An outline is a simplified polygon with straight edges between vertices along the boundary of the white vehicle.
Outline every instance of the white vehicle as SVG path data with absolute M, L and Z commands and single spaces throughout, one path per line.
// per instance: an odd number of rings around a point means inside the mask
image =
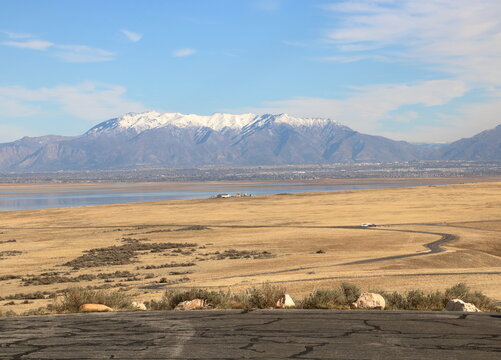
M 376 225 L 372 223 L 363 223 L 362 222 L 361 227 L 376 227 Z

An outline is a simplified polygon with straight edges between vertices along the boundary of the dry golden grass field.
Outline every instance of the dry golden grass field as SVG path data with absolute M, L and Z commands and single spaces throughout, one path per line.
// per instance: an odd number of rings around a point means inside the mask
M 132 295 L 139 300 L 157 299 L 169 287 L 231 287 L 236 290 L 265 282 L 284 284 L 292 296 L 301 296 L 315 289 L 337 286 L 342 281 L 352 282 L 364 290 L 377 289 L 404 291 L 419 288 L 426 291 L 441 290 L 459 282 L 465 282 L 474 290 L 480 290 L 494 299 L 501 300 L 501 181 L 464 184 L 264 196 L 244 198 L 169 201 L 55 209 L 2 212 L 0 216 L 0 298 L 19 293 L 49 292 L 74 286 L 111 287 Z M 36 299 L 23 304 L 23 300 L 0 300 L 1 311 L 13 310 L 18 313 L 48 304 L 51 299 Z M 442 245 L 432 246 L 432 254 L 424 244 L 444 240 Z M 373 228 L 361 228 L 359 224 L 368 222 L 378 225 Z

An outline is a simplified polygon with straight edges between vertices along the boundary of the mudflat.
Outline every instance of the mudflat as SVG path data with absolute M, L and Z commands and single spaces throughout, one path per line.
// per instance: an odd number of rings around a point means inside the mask
M 496 299 L 501 300 L 501 182 L 476 182 L 467 184 L 258 196 L 247 198 L 209 199 L 151 202 L 71 208 L 1 212 L 0 217 L 0 296 L 4 297 L 18 293 L 51 292 L 73 286 L 120 289 L 140 300 L 156 299 L 168 287 L 207 287 L 240 289 L 268 281 L 285 285 L 292 296 L 301 296 L 315 289 L 333 287 L 344 281 L 352 282 L 364 290 L 377 289 L 404 291 L 418 288 L 426 291 L 441 290 L 459 282 L 465 282 L 474 290 L 479 290 Z M 45 305 L 53 300 L 47 299 L 34 299 L 27 302 L 6 300 L 0 301 L 2 311 L 12 310 L 19 312 Z M 360 227 L 361 223 L 374 223 L 376 227 Z

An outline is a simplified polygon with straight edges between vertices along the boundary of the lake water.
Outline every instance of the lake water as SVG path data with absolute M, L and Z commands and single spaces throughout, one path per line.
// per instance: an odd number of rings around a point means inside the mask
M 330 191 L 399 187 L 421 185 L 425 185 L 419 181 L 415 183 L 395 184 L 396 183 L 350 184 L 278 183 L 199 184 L 120 184 L 36 185 L 29 186 L 7 185 L 0 186 L 0 211 L 35 209 L 70 207 L 96 205 L 152 201 L 188 199 L 210 198 L 222 193 L 234 194 L 239 193 L 248 193 L 254 196 L 271 194 Z M 426 182 L 426 186 L 434 184 Z

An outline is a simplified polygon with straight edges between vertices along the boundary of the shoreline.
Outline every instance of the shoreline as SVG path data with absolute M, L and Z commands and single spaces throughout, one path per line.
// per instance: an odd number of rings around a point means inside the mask
M 84 187 L 91 186 L 145 186 L 143 185 L 163 187 L 161 186 L 168 186 L 210 185 L 237 185 L 248 184 L 252 185 L 273 184 L 301 184 L 305 186 L 310 185 L 327 184 L 346 185 L 370 184 L 375 182 L 388 183 L 413 182 L 419 181 L 447 183 L 448 181 L 467 182 L 494 182 L 501 181 L 501 175 L 481 175 L 477 176 L 439 176 L 435 177 L 431 176 L 417 177 L 376 177 L 334 178 L 330 177 L 315 179 L 302 179 L 254 180 L 219 180 L 197 181 L 174 181 L 170 180 L 162 181 L 141 181 L 137 182 L 121 181 L 110 181 L 106 180 L 102 181 L 80 182 L 49 182 L 27 183 L 4 183 L 0 182 L 0 188 L 27 187 L 25 188 L 36 187 L 73 186 L 80 186 Z
M 196 182 L 170 182 L 158 183 L 154 182 L 132 183 L 115 182 L 111 183 L 57 184 L 0 184 L 0 196 L 4 196 L 4 206 L 0 198 L 0 213 L 19 211 L 74 208 L 123 204 L 135 204 L 162 201 L 202 200 L 212 198 L 215 193 L 251 193 L 252 197 L 282 194 L 322 193 L 379 189 L 404 188 L 466 184 L 501 182 L 501 176 L 486 176 L 484 177 L 446 177 L 436 178 L 432 177 L 412 178 L 371 178 L 335 179 L 330 178 L 300 181 L 294 180 L 256 181 L 218 181 Z M 18 208 L 9 208 L 9 202 L 16 203 L 25 201 L 27 205 L 17 205 Z M 41 201 L 45 203 L 38 206 L 34 204 Z M 159 197 L 154 199 L 143 199 L 155 196 Z M 332 186 L 334 189 L 325 189 Z

